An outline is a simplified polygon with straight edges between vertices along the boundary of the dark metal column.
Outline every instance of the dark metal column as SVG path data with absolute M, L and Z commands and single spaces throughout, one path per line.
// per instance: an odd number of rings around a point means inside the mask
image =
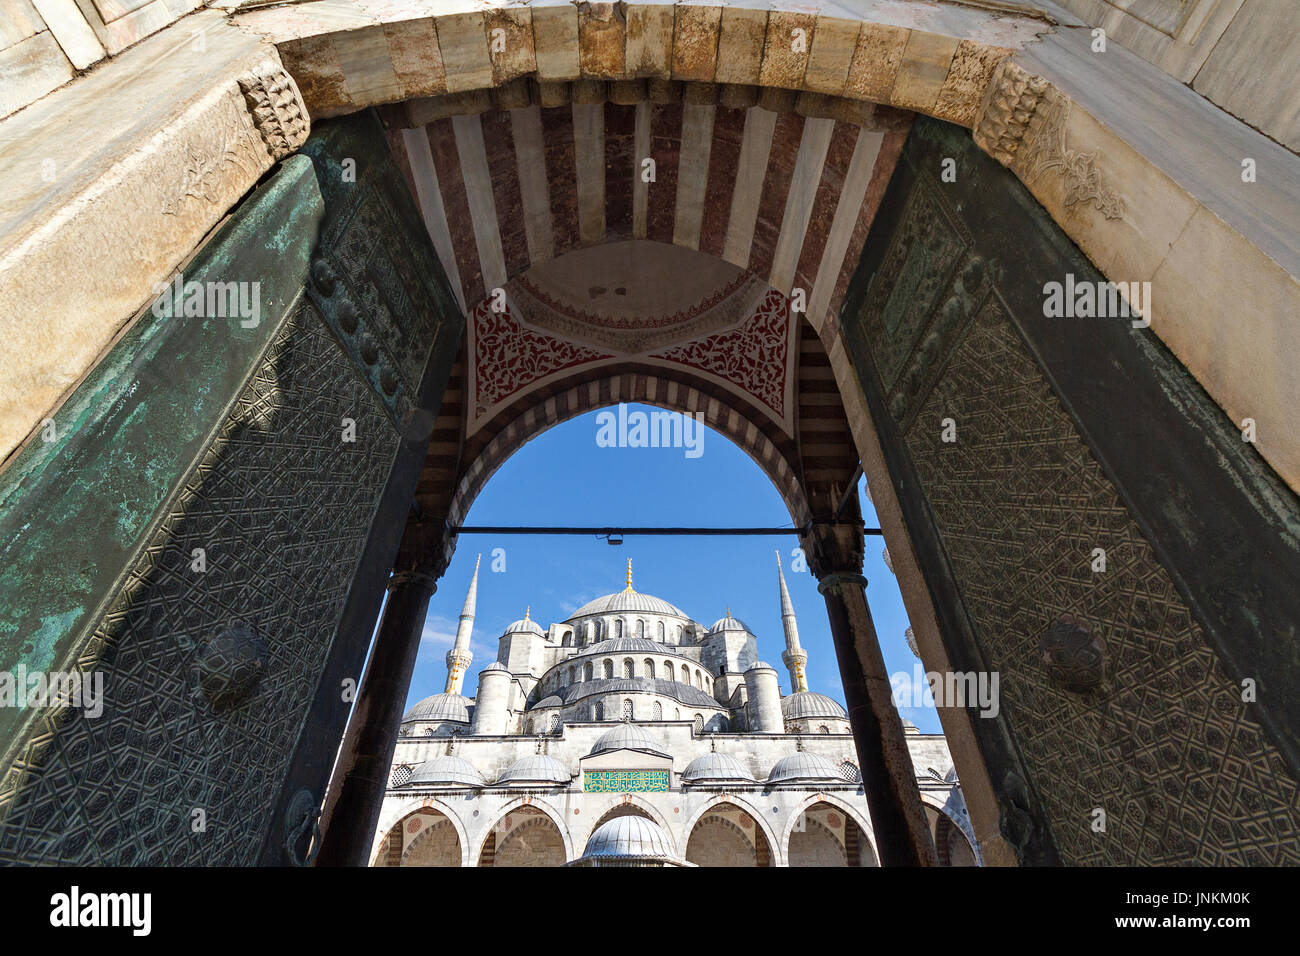
M 380 815 L 403 710 L 419 648 L 429 602 L 436 589 L 436 578 L 422 571 L 402 571 L 391 577 L 389 596 L 375 644 L 344 739 L 330 792 L 322 814 L 323 843 L 316 866 L 367 865 Z
M 866 598 L 867 579 L 861 574 L 863 533 L 860 520 L 838 524 L 824 524 L 814 528 L 807 552 L 826 604 L 877 848 L 882 866 L 937 866 L 937 857 L 924 812 L 902 723 L 893 700 L 892 690 Z

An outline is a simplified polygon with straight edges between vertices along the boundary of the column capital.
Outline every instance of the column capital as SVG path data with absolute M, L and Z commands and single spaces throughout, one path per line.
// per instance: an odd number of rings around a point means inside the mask
M 825 595 L 829 590 L 846 585 L 855 586 L 865 590 L 869 583 L 867 578 L 858 572 L 830 572 L 819 577 L 818 590 L 820 594 Z
M 395 572 L 391 577 L 388 583 L 388 588 L 390 592 L 400 587 L 408 585 L 423 586 L 431 596 L 436 590 L 438 577 L 425 570 L 414 569 Z

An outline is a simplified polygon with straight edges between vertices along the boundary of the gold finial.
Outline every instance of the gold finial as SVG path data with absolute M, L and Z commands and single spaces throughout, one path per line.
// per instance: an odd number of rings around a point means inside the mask
M 526 606 L 526 609 L 524 621 L 527 622 L 530 620 L 530 606 Z
M 731 617 L 730 608 L 728 604 L 726 607 L 726 617 L 727 619 L 731 619 Z
M 625 592 L 633 592 L 632 564 L 632 560 L 630 557 L 627 564 L 626 581 Z

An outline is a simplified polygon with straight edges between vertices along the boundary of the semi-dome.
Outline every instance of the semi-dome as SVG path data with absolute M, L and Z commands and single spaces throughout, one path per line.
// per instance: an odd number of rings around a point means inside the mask
M 752 634 L 753 632 L 744 622 L 739 619 L 733 617 L 729 612 L 722 618 L 717 620 L 709 629 L 709 634 L 721 632 L 727 630 L 738 630 L 747 632 Z
M 564 702 L 562 698 L 556 695 L 550 695 L 534 705 L 532 709 L 538 709 L 542 708 L 562 706 Z
M 637 815 L 623 815 L 608 821 L 595 829 L 588 840 L 583 855 L 583 859 L 602 859 L 676 861 L 670 838 L 656 822 Z
M 614 694 L 637 693 L 653 694 L 672 698 L 689 707 L 720 709 L 719 702 L 709 693 L 684 682 L 655 678 L 597 678 L 592 680 L 578 681 L 559 689 L 557 693 L 566 705 L 591 696 Z
M 693 759 L 682 774 L 682 783 L 752 783 L 756 780 L 737 759 L 727 754 L 713 752 Z
M 788 720 L 823 717 L 847 719 L 847 713 L 841 705 L 831 698 L 815 692 L 804 691 L 794 693 L 782 699 L 781 704 L 783 717 Z
M 452 755 L 443 755 L 424 762 L 414 768 L 409 783 L 413 785 L 437 785 L 482 787 L 486 783 L 480 772 L 466 760 Z
M 442 693 L 424 698 L 415 704 L 402 718 L 403 723 L 413 721 L 450 721 L 468 723 L 470 719 L 469 708 L 475 703 L 472 699 L 458 694 Z
M 780 759 L 773 767 L 768 778 L 768 783 L 775 784 L 829 783 L 842 784 L 846 783 L 836 765 L 826 758 L 809 752 L 799 752 Z
M 585 646 L 579 656 L 616 653 L 623 652 L 644 652 L 670 655 L 675 656 L 685 656 L 668 646 L 645 638 L 629 637 L 625 636 L 603 640 Z
M 687 615 L 681 609 L 655 596 L 626 589 L 623 591 L 599 597 L 583 606 L 566 620 L 571 621 L 588 616 L 624 612 L 639 612 L 677 617 L 686 619 Z
M 511 764 L 498 780 L 497 784 L 567 784 L 573 776 L 561 762 L 547 755 L 537 754 L 519 758 Z
M 597 741 L 590 752 L 592 756 L 607 752 L 622 750 L 632 750 L 666 757 L 670 756 L 656 738 L 638 725 L 631 723 L 622 723 L 617 727 L 603 734 Z

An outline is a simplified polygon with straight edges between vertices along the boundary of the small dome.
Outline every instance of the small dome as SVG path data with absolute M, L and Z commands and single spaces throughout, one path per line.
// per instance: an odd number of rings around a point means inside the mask
M 485 779 L 474 766 L 464 759 L 449 755 L 443 755 L 420 764 L 413 770 L 410 780 L 410 785 L 440 785 L 481 787 L 485 785 Z
M 718 782 L 741 783 L 751 783 L 756 780 L 737 759 L 727 754 L 714 752 L 703 755 L 692 760 L 683 773 L 682 783 L 707 783 Z
M 709 629 L 708 633 L 712 634 L 728 630 L 738 630 L 747 632 L 753 634 L 752 630 L 742 621 L 731 616 L 729 612 L 724 618 L 718 619 Z
M 501 662 L 493 662 L 482 669 L 480 673 L 480 678 L 484 673 L 493 672 L 504 672 L 509 675 L 508 669 Z
M 684 618 L 688 616 L 678 608 L 659 598 L 631 590 L 625 590 L 595 599 L 577 610 L 567 621 L 572 621 L 587 616 L 620 612 L 640 612 Z
M 541 708 L 563 706 L 563 699 L 556 695 L 550 695 L 537 703 L 532 709 L 539 709 Z
M 530 618 L 528 613 L 526 612 L 525 618 L 512 623 L 505 629 L 504 634 L 519 633 L 531 633 L 540 636 L 545 636 L 545 632 L 534 622 Z
M 634 723 L 624 723 L 602 735 L 590 751 L 591 756 L 618 750 L 630 750 L 648 753 L 666 757 L 671 756 L 664 751 L 662 744 L 649 733 Z
M 762 669 L 772 670 L 775 671 L 775 668 L 769 663 L 762 661 L 756 661 L 747 668 L 746 673 L 753 670 Z
M 573 776 L 561 762 L 547 755 L 537 754 L 520 758 L 513 762 L 497 781 L 498 784 L 568 784 Z
M 402 718 L 403 723 L 414 721 L 452 721 L 466 723 L 470 720 L 469 709 L 474 703 L 473 699 L 457 694 L 443 693 L 426 697 L 415 704 Z
M 588 840 L 582 858 L 676 860 L 669 837 L 657 823 L 637 815 L 618 816 L 597 827 Z
M 805 691 L 792 694 L 782 699 L 781 704 L 783 717 L 787 720 L 824 717 L 847 719 L 847 713 L 841 705 L 830 697 L 815 692 Z
M 841 784 L 845 782 L 836 765 L 826 758 L 807 752 L 799 752 L 780 759 L 773 767 L 767 781 L 772 784 L 787 784 L 819 782 Z

